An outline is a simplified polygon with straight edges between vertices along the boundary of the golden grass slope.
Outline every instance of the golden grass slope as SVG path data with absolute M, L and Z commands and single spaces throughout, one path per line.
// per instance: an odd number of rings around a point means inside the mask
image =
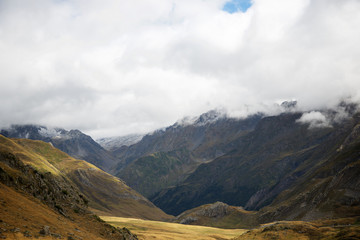
M 50 172 L 56 176 L 70 179 L 89 200 L 89 206 L 94 209 L 102 212 L 102 214 L 119 216 L 158 220 L 167 219 L 172 218 L 166 214 L 141 195 L 129 187 L 121 180 L 105 172 L 93 165 L 85 161 L 75 159 L 63 152 L 57 149 L 50 144 L 44 142 L 25 139 L 8 139 L 0 134 L 0 150 L 10 152 L 20 159 L 23 162 L 32 166 L 40 172 Z
M 37 199 L 31 196 L 27 196 L 16 191 L 0 183 L 0 238 L 7 237 L 4 239 L 16 239 L 20 240 L 25 239 L 29 240 L 32 239 L 54 239 L 60 237 L 64 239 L 71 237 L 78 239 L 92 239 L 97 240 L 110 239 L 102 236 L 103 224 L 94 218 L 90 218 L 88 216 L 71 213 L 71 218 L 66 218 L 42 203 Z M 44 226 L 49 226 L 51 235 L 43 236 L 40 234 L 40 230 L 44 228 Z
M 144 220 L 129 218 L 112 217 L 108 217 L 102 216 L 101 218 L 110 224 L 116 227 L 120 226 L 124 226 L 129 229 L 140 239 L 147 239 L 170 240 L 181 240 L 185 239 L 200 240 L 209 240 L 232 239 L 240 235 L 246 231 L 242 229 L 224 229 L 209 227 L 200 226 L 186 225 L 175 223 L 170 223 L 155 221 Z
M 317 239 L 332 240 L 349 239 L 347 240 L 356 239 L 360 239 L 360 217 L 355 218 L 347 218 L 332 220 L 321 220 L 312 222 L 296 221 L 283 221 L 264 224 L 259 228 L 250 230 L 236 238 L 233 240 L 246 240 L 250 239 L 259 240 L 267 239 L 290 240 L 308 240 Z

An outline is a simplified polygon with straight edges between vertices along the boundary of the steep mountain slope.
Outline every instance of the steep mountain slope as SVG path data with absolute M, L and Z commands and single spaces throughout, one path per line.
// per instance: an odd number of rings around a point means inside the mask
M 359 223 L 360 217 L 360 133 L 359 131 L 360 123 L 353 130 L 333 156 L 319 164 L 299 178 L 288 188 L 280 193 L 271 204 L 262 208 L 258 211 L 247 212 L 242 210 L 239 214 L 234 214 L 234 210 L 227 210 L 233 208 L 223 203 L 209 204 L 188 210 L 177 217 L 175 221 L 187 224 L 196 224 L 210 226 L 216 225 L 226 227 L 252 228 L 261 224 L 284 220 L 293 221 L 310 221 L 319 220 L 316 222 L 311 223 L 299 222 L 290 222 L 284 223 L 280 226 L 274 224 L 274 228 L 266 228 L 272 235 L 280 234 L 275 232 L 286 230 L 293 231 L 297 229 L 307 235 L 320 236 L 324 239 L 328 239 L 333 234 L 334 239 L 343 239 L 340 237 L 357 232 L 357 237 L 359 237 L 360 227 Z M 332 219 L 332 227 L 335 224 L 343 225 L 341 229 L 328 229 L 330 235 L 327 235 L 325 227 L 331 227 L 328 219 Z M 262 232 L 263 227 L 250 232 L 253 236 Z M 279 237 L 276 239 L 287 239 L 286 236 Z M 250 238 L 250 233 L 246 236 Z M 272 188 L 274 191 L 277 187 Z M 348 222 L 345 226 L 344 222 Z M 279 185 L 282 185 L 281 180 Z M 311 226 L 312 230 L 308 228 Z
M 117 158 L 121 160 L 114 170 L 119 170 L 134 160 L 147 155 L 158 152 L 167 152 L 184 148 L 192 152 L 195 158 L 205 161 L 225 154 L 222 148 L 228 142 L 242 134 L 253 129 L 257 122 L 261 119 L 260 115 L 251 116 L 245 119 L 237 119 L 229 118 L 223 113 L 215 111 L 210 111 L 193 120 L 184 119 L 167 128 L 155 131 L 156 132 L 144 136 L 141 141 L 128 147 L 123 147 L 113 151 Z
M 202 163 L 223 155 L 234 147 L 228 144 L 235 139 L 251 131 L 261 118 L 260 114 L 243 119 L 237 119 L 229 118 L 225 115 L 219 112 L 211 111 L 191 121 L 187 120 L 177 123 L 163 130 L 160 130 L 148 135 L 144 136 L 140 142 L 128 147 L 123 147 L 114 151 L 115 156 L 121 160 L 113 171 L 119 177 L 132 187 L 147 197 L 151 197 L 155 193 L 167 187 L 175 185 L 181 182 Z
M 262 222 L 281 219 L 290 220 L 298 219 L 305 220 L 310 220 L 322 218 L 355 217 L 360 216 L 360 151 L 359 124 L 357 124 L 353 130 L 340 147 L 336 151 L 336 153 L 316 166 L 313 170 L 306 173 L 300 178 L 290 187 L 277 196 L 271 205 L 265 207 L 259 211 L 259 220 Z M 354 135 L 357 135 L 354 139 Z
M 127 186 L 119 179 L 101 170 L 93 165 L 82 160 L 77 160 L 69 156 L 63 152 L 53 147 L 51 144 L 40 141 L 36 141 L 25 139 L 9 139 L 0 135 L 0 150 L 9 154 L 12 154 L 21 161 L 32 166 L 43 175 L 50 174 L 66 180 L 76 187 L 80 193 L 88 199 L 90 207 L 109 214 L 114 214 L 119 216 L 134 217 L 156 220 L 164 219 L 169 217 L 142 196 Z M 69 193 L 69 190 L 65 189 L 64 194 Z
M 57 169 L 55 168 L 41 156 L 26 150 L 13 141 L 6 138 L 0 135 L 0 224 L 1 228 L 0 235 L 1 238 L 18 239 L 36 239 L 40 237 L 46 239 L 64 238 L 71 239 L 138 239 L 125 229 L 117 229 L 101 221 L 87 209 L 88 200 L 80 192 L 76 185 Z
M 32 125 L 14 125 L 9 128 L 1 130 L 0 133 L 1 134 L 7 137 L 14 138 L 25 138 L 35 140 L 39 140 L 52 143 L 52 145 L 61 150 L 65 152 L 71 156 L 78 159 L 82 159 L 99 167 L 104 170 L 108 170 L 115 164 L 115 160 L 111 154 L 110 154 L 91 138 L 91 137 L 84 134 L 78 130 L 73 130 L 67 131 L 63 129 L 59 128 L 49 128 L 44 126 Z
M 359 115 L 344 120 L 340 123 L 333 121 L 332 126 L 326 125 L 319 127 L 311 127 L 311 124 L 299 122 L 303 113 L 285 113 L 278 116 L 264 117 L 256 126 L 254 130 L 238 138 L 231 143 L 235 146 L 233 151 L 210 162 L 201 165 L 181 184 L 163 191 L 151 198 L 154 203 L 167 212 L 176 215 L 186 210 L 208 203 L 219 201 L 238 206 L 245 206 L 249 209 L 259 209 L 269 204 L 282 192 L 297 183 L 297 180 L 314 171 L 319 166 L 336 155 L 338 149 L 359 121 Z

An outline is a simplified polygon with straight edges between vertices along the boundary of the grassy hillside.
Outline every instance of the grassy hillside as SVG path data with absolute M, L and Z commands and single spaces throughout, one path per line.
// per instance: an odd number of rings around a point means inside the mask
M 139 239 L 150 239 L 169 240 L 167 239 L 178 240 L 188 239 L 197 240 L 219 240 L 232 239 L 236 237 L 245 232 L 245 230 L 239 229 L 224 229 L 207 227 L 199 226 L 193 226 L 174 223 L 169 223 L 136 219 L 127 218 L 111 217 L 100 217 L 108 223 L 114 226 L 124 226 L 129 229 L 137 235 Z
M 71 157 L 65 153 L 57 149 L 50 144 L 44 142 L 25 139 L 9 139 L 0 135 L 0 150 L 3 152 L 8 152 L 13 154 L 23 162 L 32 166 L 38 171 L 43 174 L 51 173 L 53 175 L 73 183 L 89 202 L 89 206 L 94 209 L 98 210 L 109 215 L 114 215 L 128 217 L 135 217 L 147 219 L 153 219 L 157 220 L 170 218 L 164 213 L 145 198 L 130 188 L 119 179 L 105 172 L 93 165 L 82 160 L 78 160 Z M 69 193 L 70 190 L 64 190 L 64 193 Z
M 65 239 L 92 239 L 96 240 L 113 239 L 123 239 L 121 234 L 115 232 L 112 227 L 104 225 L 98 218 L 90 214 L 79 214 L 69 211 L 66 218 L 58 212 L 46 205 L 36 198 L 15 190 L 0 183 L 0 238 L 9 239 L 56 239 L 60 238 Z M 48 232 L 43 230 L 48 226 Z
M 62 172 L 35 151 L 30 150 L 29 146 L 25 147 L 10 139 L 0 136 L 0 237 L 10 239 L 34 239 L 40 237 L 46 239 L 62 238 L 73 239 L 134 239 L 129 231 L 114 228 L 104 223 L 96 216 L 87 209 L 88 200 L 80 191 L 76 185 Z M 52 161 L 57 161 L 62 154 L 59 151 L 59 156 L 54 153 Z M 34 144 L 38 146 L 45 143 L 40 142 Z

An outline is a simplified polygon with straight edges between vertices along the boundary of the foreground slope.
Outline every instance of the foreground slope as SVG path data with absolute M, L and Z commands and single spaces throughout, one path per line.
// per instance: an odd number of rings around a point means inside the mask
M 0 135 L 0 227 L 1 225 L 0 237 L 7 239 L 36 239 L 40 237 L 46 239 L 64 238 L 71 239 L 138 239 L 126 229 L 117 229 L 106 224 L 97 217 L 87 210 L 88 201 L 80 192 L 76 185 L 71 182 L 68 178 L 50 164 L 49 164 L 40 156 L 26 150 L 11 140 L 7 139 Z M 34 164 L 29 165 L 32 161 Z
M 40 141 L 36 141 L 25 139 L 8 139 L 2 136 L 0 139 L 1 142 L 0 149 L 13 154 L 26 164 L 31 165 L 40 172 L 45 175 L 49 173 L 63 178 L 72 183 L 76 186 L 80 193 L 88 199 L 90 207 L 103 213 L 127 217 L 134 217 L 159 220 L 169 217 L 142 196 L 130 188 L 119 179 L 108 174 L 93 165 L 82 160 L 78 160 L 71 157 L 47 143 Z
M 0 225 L 1 229 L 0 234 L 0 238 L 9 239 L 35 239 L 47 237 L 47 239 L 72 239 L 92 239 L 96 240 L 109 239 L 135 239 L 137 238 L 125 229 L 117 229 L 105 224 L 96 216 L 89 213 L 76 213 L 71 211 L 67 211 L 67 215 L 60 214 L 57 210 L 48 206 L 38 199 L 21 191 L 16 190 L 0 183 Z M 64 211 L 68 210 L 65 206 Z

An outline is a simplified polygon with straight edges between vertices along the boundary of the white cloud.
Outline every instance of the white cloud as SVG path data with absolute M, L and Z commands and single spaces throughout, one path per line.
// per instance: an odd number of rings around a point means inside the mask
M 135 0 L 129 1 L 61 0 L 37 0 L 33 1 L 3 0 L 0 4 L 0 110 L 2 114 L 0 125 L 29 122 L 79 129 L 97 137 L 149 131 L 172 123 L 186 115 L 195 115 L 217 107 L 225 107 L 237 116 L 258 110 L 272 111 L 273 103 L 281 99 L 297 99 L 299 108 L 305 110 L 334 106 L 340 98 L 351 96 L 360 100 L 360 48 L 358 43 L 360 19 L 360 2 L 356 0 L 254 0 L 252 6 L 245 13 L 239 12 L 230 14 L 221 10 L 227 0 Z
M 314 128 L 318 128 L 331 127 L 331 126 L 328 120 L 325 115 L 324 116 L 321 112 L 315 111 L 310 111 L 312 112 L 304 113 L 301 117 L 301 118 L 297 120 L 297 122 L 305 124 L 309 124 L 309 128 L 311 129 Z

